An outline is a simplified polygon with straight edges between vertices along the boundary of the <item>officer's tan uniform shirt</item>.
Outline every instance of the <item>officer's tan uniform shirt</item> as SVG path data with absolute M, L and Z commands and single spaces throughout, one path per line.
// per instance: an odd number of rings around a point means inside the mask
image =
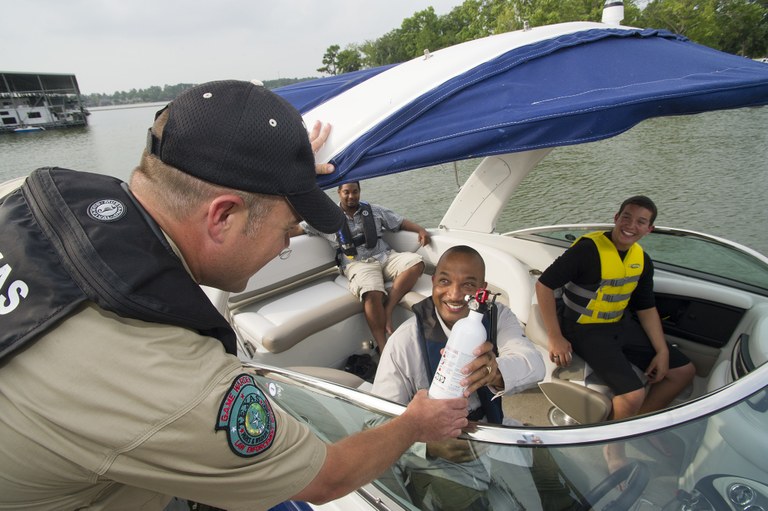
M 18 509 L 25 505 L 38 510 L 96 509 L 125 510 L 162 509 L 173 495 L 231 510 L 268 508 L 297 494 L 315 477 L 325 460 L 325 444 L 271 402 L 275 420 L 275 435 L 269 448 L 250 457 L 238 456 L 228 444 L 227 431 L 216 429 L 223 401 L 236 377 L 246 372 L 236 357 L 226 354 L 220 342 L 179 327 L 126 319 L 88 304 L 25 349 L 0 364 L 0 509 Z
M 0 367 L 0 508 L 18 509 L 18 502 L 36 502 L 34 509 L 161 509 L 173 495 L 232 509 L 265 509 L 296 494 L 314 478 L 325 459 L 325 445 L 306 429 L 272 404 L 276 417 L 276 436 L 270 448 L 250 458 L 239 457 L 229 448 L 225 431 L 215 431 L 222 400 L 236 376 L 245 372 L 236 357 L 227 355 L 218 341 L 181 328 L 121 318 L 89 305 Z

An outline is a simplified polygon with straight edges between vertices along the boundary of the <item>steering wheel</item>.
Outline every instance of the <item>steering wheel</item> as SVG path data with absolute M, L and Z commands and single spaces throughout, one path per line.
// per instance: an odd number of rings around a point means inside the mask
M 611 502 L 605 507 L 603 511 L 625 511 L 639 498 L 650 479 L 650 472 L 646 465 L 638 461 L 634 461 L 622 467 L 608 476 L 587 493 L 581 497 L 576 511 L 591 511 L 596 504 L 615 487 L 626 480 L 626 486 L 617 499 Z

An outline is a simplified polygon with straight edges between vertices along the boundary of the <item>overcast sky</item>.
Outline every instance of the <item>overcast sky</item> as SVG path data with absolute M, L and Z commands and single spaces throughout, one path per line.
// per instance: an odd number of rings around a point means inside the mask
M 401 25 L 402 20 L 432 5 L 439 16 L 462 4 L 462 0 L 99 0 L 0 0 L 3 14 L 3 41 L 0 45 L 0 71 L 11 72 L 69 73 L 76 75 L 82 93 L 103 93 L 183 83 L 198 83 L 219 79 L 270 79 L 316 76 L 326 49 L 332 45 L 358 44 L 378 38 Z

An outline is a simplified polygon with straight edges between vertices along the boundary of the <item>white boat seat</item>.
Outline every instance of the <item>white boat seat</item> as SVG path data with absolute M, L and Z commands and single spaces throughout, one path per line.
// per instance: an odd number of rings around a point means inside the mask
M 335 252 L 324 238 L 302 235 L 291 239 L 291 254 L 288 259 L 275 258 L 251 279 L 243 292 L 229 296 L 225 303 L 226 311 L 243 347 L 251 355 L 258 351 L 276 354 L 284 352 L 312 335 L 337 325 L 363 311 L 361 302 L 349 292 L 347 279 L 340 274 L 335 259 Z M 401 301 L 401 305 L 408 310 L 414 304 L 431 294 L 431 281 L 429 275 L 423 275 L 414 287 Z
M 238 336 L 240 356 L 246 360 L 261 359 L 264 363 L 294 365 L 327 365 L 338 368 L 348 356 L 360 349 L 370 337 L 360 301 L 348 291 L 348 281 L 338 270 L 334 251 L 324 238 L 302 235 L 291 239 L 291 254 L 287 259 L 275 258 L 249 280 L 244 291 L 227 295 L 206 287 L 210 299 L 229 320 Z M 407 317 L 413 305 L 431 295 L 431 267 L 428 262 L 427 272 L 418 279 L 412 290 L 401 299 L 399 309 L 393 319 L 395 326 Z M 387 239 L 397 251 L 418 250 L 418 238 L 414 232 L 387 233 Z M 311 345 L 299 352 L 290 349 L 307 340 Z M 332 335 L 338 342 L 320 344 L 323 335 Z M 263 358 L 278 354 L 280 358 Z M 488 286 L 491 291 L 496 292 L 494 286 Z
M 403 296 L 399 305 L 410 311 L 412 306 L 428 297 L 432 295 L 432 290 L 431 275 L 425 274 L 419 277 L 419 278 L 411 290 Z
M 557 367 L 549 362 L 547 352 L 548 339 L 538 303 L 533 303 L 529 312 L 528 322 L 525 326 L 525 334 L 532 342 L 542 348 L 545 355 L 545 362 L 550 366 L 554 366 L 551 371 L 551 375 L 548 381 L 539 383 L 539 387 L 550 402 L 580 424 L 603 421 L 609 416 L 612 407 L 611 400 L 615 393 L 597 376 L 583 359 L 574 353 L 569 367 Z M 639 368 L 632 366 L 636 373 L 647 386 L 648 379 Z M 575 412 L 576 416 L 570 414 Z
M 528 320 L 525 326 L 525 335 L 536 345 L 542 348 L 545 354 L 545 360 L 548 361 L 548 338 L 541 314 L 539 304 L 533 303 L 530 308 Z M 551 372 L 552 379 L 561 379 L 575 382 L 579 382 L 584 385 L 590 371 L 586 363 L 579 356 L 573 353 L 571 364 L 567 367 L 554 367 Z
M 566 380 L 553 379 L 547 382 L 539 382 L 539 387 L 551 404 L 559 409 L 579 424 L 590 424 L 605 421 L 608 417 L 612 408 L 611 399 L 599 392 L 594 391 L 583 386 Z
M 710 373 L 706 383 L 706 392 L 712 392 L 732 382 L 739 377 L 746 373 L 745 355 L 749 357 L 756 368 L 768 361 L 768 304 L 755 306 L 748 312 L 744 319 L 740 330 L 731 342 L 731 350 L 724 350 L 717 362 Z
M 348 290 L 344 284 L 340 285 L 336 280 L 323 279 L 308 284 L 274 299 L 249 304 L 232 313 L 232 324 L 241 339 L 257 349 L 262 348 L 272 353 L 278 353 L 288 350 L 299 342 L 313 334 L 338 323 L 345 319 L 362 312 L 362 305 Z
M 271 300 L 251 303 L 232 312 L 232 323 L 239 337 L 256 349 L 262 348 L 272 353 L 282 353 L 313 334 L 331 327 L 354 315 L 363 313 L 362 303 L 348 290 L 346 277 L 338 275 L 332 280 L 322 279 L 311 282 L 300 288 L 291 289 L 290 292 Z M 431 294 L 431 282 L 429 276 L 422 276 L 412 290 L 403 297 L 400 304 L 409 311 L 412 305 L 424 299 L 425 286 L 429 287 Z
M 285 351 L 312 334 L 337 323 L 362 311 L 362 305 L 346 290 L 346 280 L 339 276 L 335 258 L 335 252 L 323 238 L 303 235 L 291 239 L 291 255 L 285 259 L 276 257 L 250 279 L 244 291 L 228 296 L 224 304 L 224 314 L 228 317 L 240 340 L 241 347 L 251 354 L 257 351 L 276 353 Z M 340 278 L 344 281 L 340 284 L 335 281 Z

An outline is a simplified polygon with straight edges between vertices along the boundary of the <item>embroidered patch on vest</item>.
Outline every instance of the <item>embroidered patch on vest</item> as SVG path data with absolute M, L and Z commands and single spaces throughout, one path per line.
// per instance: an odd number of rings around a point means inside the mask
M 270 403 L 264 394 L 256 385 L 252 375 L 242 374 L 235 378 L 229 390 L 222 401 L 218 415 L 216 430 L 226 430 L 229 446 L 234 453 L 242 457 L 250 457 L 260 454 L 270 447 L 276 435 L 276 419 Z
M 104 222 L 112 222 L 117 220 L 124 216 L 126 209 L 124 205 L 120 201 L 113 199 L 104 199 L 95 202 L 89 206 L 88 213 L 90 217 L 96 220 Z

